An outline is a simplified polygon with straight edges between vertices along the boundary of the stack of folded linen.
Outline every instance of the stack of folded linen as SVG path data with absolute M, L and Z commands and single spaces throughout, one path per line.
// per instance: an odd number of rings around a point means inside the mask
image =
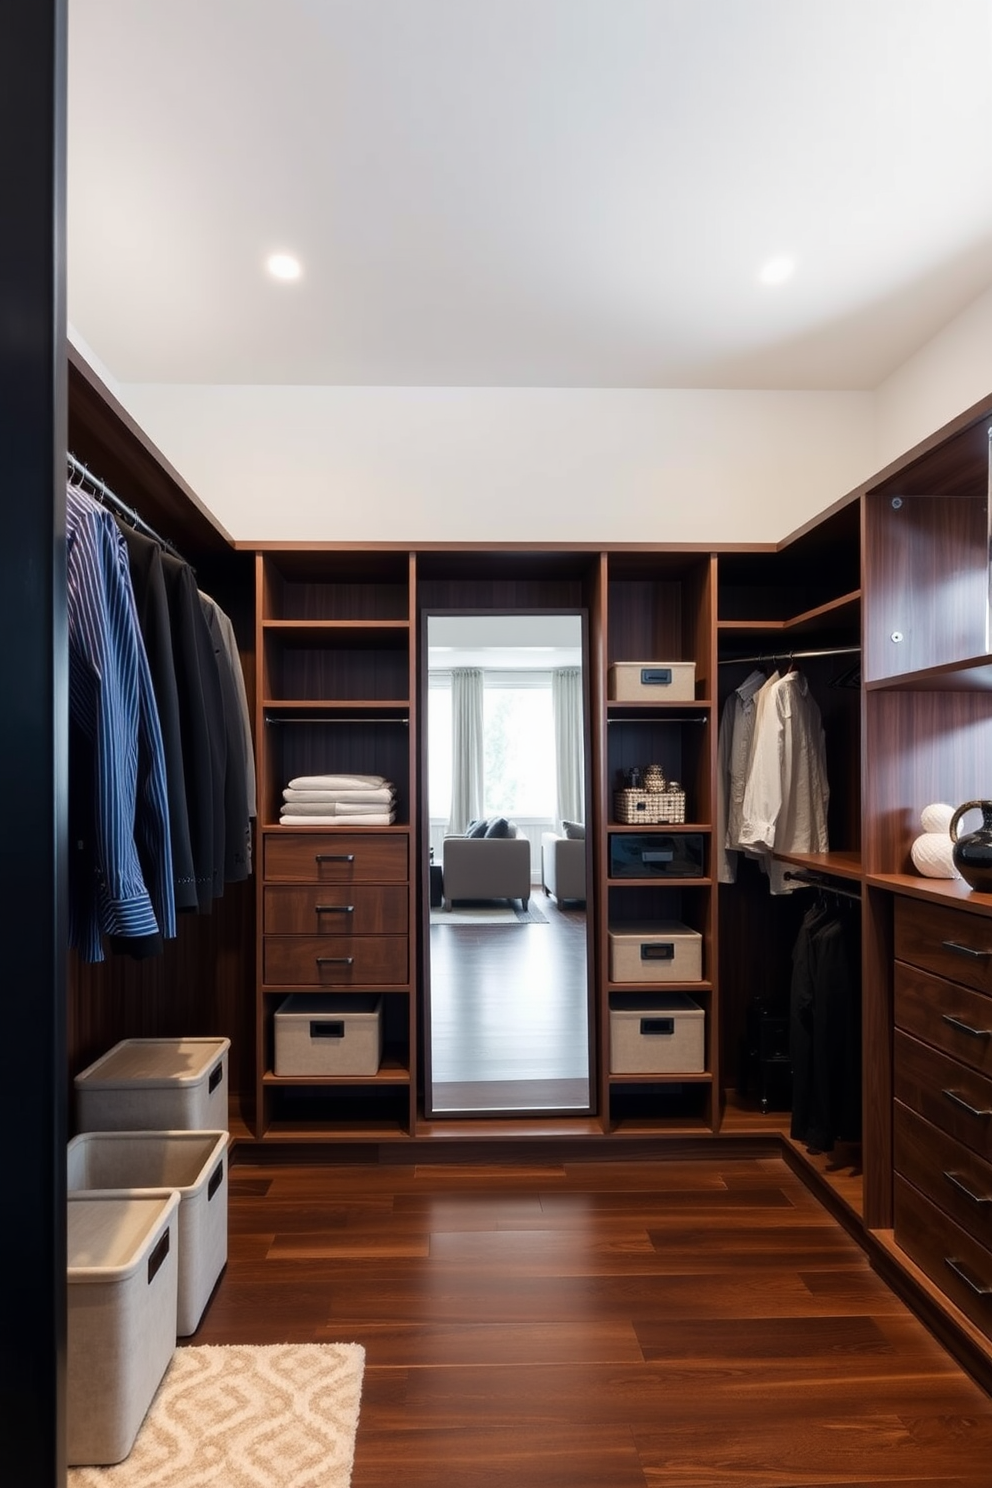
M 381 776 L 332 774 L 293 778 L 283 793 L 284 800 L 280 814 L 280 823 L 293 826 L 328 825 L 355 825 L 370 826 L 389 825 L 395 821 L 396 791 L 394 784 Z

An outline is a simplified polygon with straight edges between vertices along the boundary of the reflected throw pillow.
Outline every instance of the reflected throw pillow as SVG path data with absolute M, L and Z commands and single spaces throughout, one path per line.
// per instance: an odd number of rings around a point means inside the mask
M 563 821 L 563 830 L 566 838 L 572 840 L 584 840 L 586 835 L 585 826 L 583 823 L 579 823 L 567 821 Z

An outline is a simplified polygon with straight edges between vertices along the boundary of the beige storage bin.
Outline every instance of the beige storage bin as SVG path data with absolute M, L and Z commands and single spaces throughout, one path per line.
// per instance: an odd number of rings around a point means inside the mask
M 608 671 L 608 699 L 618 701 L 690 702 L 695 700 L 695 662 L 622 662 L 611 666 Z
M 378 1072 L 383 1049 L 382 1000 L 380 996 L 343 994 L 319 995 L 297 994 L 284 999 L 274 1015 L 275 1043 L 274 1073 L 278 1076 L 308 1077 L 373 1076 Z
M 151 1038 L 123 1040 L 75 1077 L 77 1127 L 82 1131 L 109 1130 L 194 1130 L 219 1131 L 228 1129 L 228 1038 Z
M 67 1457 L 70 1465 L 109 1465 L 127 1457 L 176 1347 L 178 1256 L 178 1193 L 139 1197 L 108 1194 L 70 1197 L 68 1201 L 67 1346 Z
M 608 929 L 610 980 L 617 982 L 632 982 L 657 983 L 679 981 L 697 981 L 702 979 L 702 935 L 679 921 L 657 921 Z
M 615 1074 L 675 1074 L 702 1073 L 705 1068 L 705 1010 L 687 994 L 675 993 L 652 995 L 616 993 L 610 997 L 610 1073 Z
M 178 1216 L 178 1277 L 177 1334 L 183 1338 L 194 1333 L 226 1262 L 228 1242 L 226 1156 L 229 1138 L 226 1131 L 88 1132 L 78 1135 L 67 1146 L 67 1184 L 70 1195 L 110 1191 L 137 1197 L 178 1191 L 180 1201 Z

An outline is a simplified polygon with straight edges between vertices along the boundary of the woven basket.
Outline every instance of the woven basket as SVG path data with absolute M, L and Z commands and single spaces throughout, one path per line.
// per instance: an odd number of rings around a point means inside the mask
M 662 792 L 652 792 L 639 789 L 628 788 L 614 792 L 614 813 L 617 824 L 638 824 L 681 823 L 685 822 L 686 798 L 685 791 L 668 789 Z

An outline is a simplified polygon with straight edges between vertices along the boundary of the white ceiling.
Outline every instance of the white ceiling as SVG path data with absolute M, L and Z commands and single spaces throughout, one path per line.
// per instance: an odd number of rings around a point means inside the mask
M 798 388 L 872 388 L 992 282 L 992 29 L 987 0 L 70 0 L 69 320 L 119 382 Z M 272 282 L 262 264 L 275 248 L 299 254 L 305 274 L 295 285 Z M 796 256 L 795 277 L 775 289 L 757 283 L 760 266 L 778 252 Z

